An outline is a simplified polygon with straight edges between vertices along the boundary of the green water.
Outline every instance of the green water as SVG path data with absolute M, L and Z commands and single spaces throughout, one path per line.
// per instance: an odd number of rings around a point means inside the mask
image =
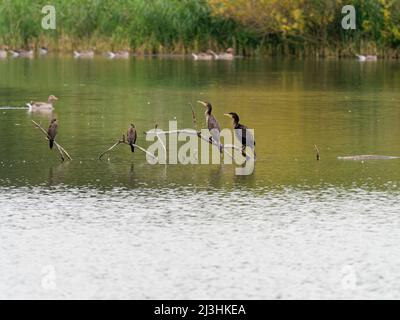
M 325 185 L 342 186 L 369 186 L 384 188 L 395 186 L 400 177 L 399 161 L 343 162 L 336 160 L 338 156 L 365 154 L 400 155 L 399 130 L 400 108 L 399 78 L 400 68 L 396 62 L 362 63 L 355 61 L 276 61 L 238 60 L 234 62 L 197 62 L 179 59 L 138 59 L 127 61 L 111 61 L 99 58 L 92 61 L 76 60 L 69 58 L 48 58 L 35 60 L 13 59 L 0 61 L 0 106 L 21 107 L 29 100 L 45 100 L 48 95 L 54 94 L 60 98 L 53 114 L 30 113 L 24 110 L 3 108 L 0 112 L 0 184 L 19 186 L 27 185 L 113 186 L 164 185 L 211 187 L 281 188 L 287 186 L 301 186 L 319 188 Z M 168 129 L 169 120 L 177 119 L 179 128 L 193 128 L 190 103 L 199 99 L 211 101 L 214 106 L 214 113 L 222 127 L 231 127 L 231 122 L 222 114 L 232 111 L 239 113 L 242 123 L 255 130 L 258 157 L 254 174 L 248 177 L 237 177 L 234 173 L 235 166 L 193 165 L 149 166 L 143 153 L 131 155 L 128 147 L 120 147 L 106 157 L 105 161 L 97 161 L 97 156 L 116 141 L 127 129 L 130 122 L 134 122 L 140 134 L 138 143 L 144 147 L 150 146 L 142 133 L 158 124 L 160 128 Z M 50 152 L 42 136 L 31 124 L 30 119 L 40 121 L 46 129 L 52 116 L 59 120 L 58 140 L 74 158 L 74 162 L 61 164 L 56 151 Z M 198 121 L 203 126 L 203 108 L 195 105 Z M 314 143 L 321 151 L 321 162 L 315 160 Z
M 361 63 L 354 61 L 273 61 L 249 60 L 200 62 L 178 59 L 134 59 L 122 62 L 98 58 L 92 61 L 50 57 L 36 60 L 0 60 L 0 298 L 90 299 L 95 298 L 144 298 L 162 299 L 399 298 L 399 196 L 400 160 L 376 161 L 339 161 L 336 157 L 365 154 L 400 156 L 399 64 L 395 62 Z M 97 156 L 124 134 L 132 121 L 140 132 L 138 144 L 147 147 L 143 131 L 151 129 L 157 124 L 167 130 L 169 121 L 176 119 L 180 128 L 193 128 L 190 104 L 199 99 L 212 101 L 214 113 L 223 128 L 232 125 L 223 114 L 232 111 L 239 113 L 242 123 L 255 130 L 257 157 L 254 174 L 247 176 L 235 176 L 236 165 L 150 165 L 140 151 L 132 154 L 127 146 L 119 147 L 99 161 Z M 66 148 L 74 160 L 61 163 L 56 150 L 50 151 L 44 137 L 31 123 L 32 118 L 47 127 L 52 116 L 59 120 L 58 142 Z M 22 108 L 27 101 L 46 99 L 52 93 L 60 98 L 53 113 L 31 113 Z M 203 124 L 203 107 L 195 105 L 198 123 Z M 315 144 L 320 148 L 321 160 L 316 161 Z M 53 286 L 49 289 L 46 284 L 52 273 Z

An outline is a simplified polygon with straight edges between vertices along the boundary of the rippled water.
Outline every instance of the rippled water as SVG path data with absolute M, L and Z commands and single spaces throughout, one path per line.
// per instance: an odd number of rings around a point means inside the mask
M 319 62 L 280 62 L 243 60 L 232 63 L 196 63 L 184 60 L 76 61 L 69 59 L 48 58 L 39 60 L 10 60 L 0 61 L 0 159 L 0 298 L 154 298 L 179 299 L 272 298 L 400 298 L 399 217 L 400 175 L 399 160 L 355 162 L 339 161 L 336 157 L 359 154 L 399 155 L 398 128 L 400 94 L 394 90 L 398 84 L 398 67 L 395 63 Z M 174 117 L 185 127 L 192 127 L 191 112 L 187 104 L 200 98 L 215 101 L 215 112 L 223 127 L 231 125 L 221 115 L 232 110 L 239 112 L 245 124 L 255 129 L 258 158 L 254 174 L 247 177 L 234 176 L 234 165 L 174 166 L 149 166 L 141 153 L 132 154 L 123 148 L 109 154 L 104 161 L 97 161 L 97 155 L 120 137 L 132 120 L 142 132 L 157 124 L 164 129 Z M 74 156 L 74 161 L 61 164 L 55 152 L 50 152 L 42 136 L 31 126 L 30 119 L 47 123 L 53 115 L 60 121 L 59 141 Z M 54 114 L 31 114 L 21 108 L 26 101 L 46 96 L 52 92 L 61 98 Z M 314 143 L 321 149 L 321 162 L 315 160 Z M 140 135 L 139 144 L 147 145 Z M 198 118 L 204 111 L 199 107 Z

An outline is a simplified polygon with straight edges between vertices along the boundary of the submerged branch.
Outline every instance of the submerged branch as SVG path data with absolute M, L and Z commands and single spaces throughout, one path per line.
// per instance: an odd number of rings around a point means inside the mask
M 316 152 L 316 158 L 318 162 L 320 159 L 320 152 L 317 145 L 315 143 L 314 147 Z

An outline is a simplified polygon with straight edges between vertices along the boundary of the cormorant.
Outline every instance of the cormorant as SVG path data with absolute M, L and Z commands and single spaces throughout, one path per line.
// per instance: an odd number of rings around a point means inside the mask
M 246 153 L 245 152 L 246 146 L 249 146 L 253 151 L 255 157 L 255 141 L 253 136 L 246 126 L 239 123 L 240 119 L 238 114 L 233 112 L 224 115 L 230 117 L 232 120 L 233 128 L 235 132 L 237 139 L 241 142 L 242 146 L 242 154 L 245 158 L 246 157 Z
M 211 103 L 207 102 L 199 101 L 197 102 L 201 104 L 206 108 L 207 108 L 205 113 L 206 123 L 208 129 L 211 135 L 210 139 L 210 143 L 213 143 L 213 141 L 219 145 L 220 147 L 220 152 L 222 152 L 222 146 L 220 143 L 220 133 L 221 129 L 219 124 L 215 117 L 212 114 L 212 107 Z
M 132 154 L 135 150 L 133 144 L 136 144 L 137 136 L 136 128 L 135 128 L 134 124 L 131 124 L 131 125 L 127 132 L 127 140 L 131 148 Z
M 57 134 L 57 132 L 58 124 L 56 119 L 53 119 L 51 122 L 47 132 L 49 140 L 49 145 L 51 150 L 53 147 L 55 138 Z

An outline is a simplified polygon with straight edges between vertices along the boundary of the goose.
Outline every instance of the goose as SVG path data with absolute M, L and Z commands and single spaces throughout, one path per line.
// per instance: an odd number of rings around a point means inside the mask
M 90 59 L 94 57 L 94 52 L 93 50 L 89 50 L 87 51 L 74 51 L 74 57 L 77 58 L 90 58 Z
M 135 149 L 133 145 L 136 144 L 137 136 L 136 128 L 135 128 L 134 124 L 131 124 L 131 125 L 127 132 L 127 141 L 131 148 L 132 154 L 135 150 Z
M 254 137 L 251 133 L 246 126 L 239 123 L 240 119 L 238 114 L 234 112 L 231 112 L 224 115 L 232 119 L 232 123 L 235 134 L 237 138 L 242 145 L 242 154 L 245 158 L 246 157 L 246 153 L 245 152 L 246 146 L 250 147 L 254 153 L 254 157 L 256 156 L 255 149 L 255 142 Z
M 213 60 L 215 56 L 215 52 L 214 54 L 211 50 L 208 50 L 205 54 L 204 52 L 200 53 L 197 54 L 193 53 L 192 54 L 194 60 Z
M 11 53 L 13 57 L 31 58 L 33 58 L 34 54 L 34 52 L 31 48 L 31 50 L 10 50 Z
M 55 138 L 57 134 L 57 132 L 58 124 L 56 119 L 52 119 L 47 132 L 49 141 L 49 145 L 50 149 L 52 149 L 54 145 Z
M 356 55 L 359 61 L 377 61 L 378 59 L 379 58 L 375 55 L 357 55 L 359 54 Z
M 48 49 L 45 47 L 41 47 L 39 50 L 39 54 L 42 56 L 47 55 L 48 53 Z
M 197 100 L 198 103 L 203 105 L 206 109 L 205 115 L 206 123 L 208 129 L 211 135 L 210 139 L 210 143 L 217 143 L 220 147 L 220 151 L 222 154 L 223 150 L 223 146 L 220 143 L 220 133 L 221 129 L 219 124 L 215 117 L 212 114 L 212 106 L 210 102 L 198 101 Z
M 122 51 L 114 52 L 110 51 L 107 53 L 110 59 L 116 59 L 114 58 L 124 59 L 128 59 L 130 55 L 129 51 Z
M 50 95 L 47 102 L 35 102 L 31 101 L 30 103 L 27 103 L 28 108 L 29 106 L 29 111 L 47 110 L 50 111 L 54 109 L 53 104 L 54 102 L 58 100 L 58 99 L 56 96 L 52 95 Z
M 215 54 L 215 58 L 218 60 L 232 60 L 236 57 L 234 55 L 234 50 L 232 48 L 228 48 L 225 53 Z

